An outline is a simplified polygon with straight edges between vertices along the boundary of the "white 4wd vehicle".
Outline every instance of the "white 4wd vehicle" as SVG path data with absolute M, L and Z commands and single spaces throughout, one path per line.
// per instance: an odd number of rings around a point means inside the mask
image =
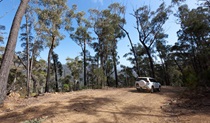
M 161 89 L 161 84 L 159 82 L 155 81 L 156 80 L 150 77 L 139 77 L 136 79 L 135 86 L 138 91 L 144 90 L 148 90 L 152 93 L 157 90 L 158 91 L 162 90 Z

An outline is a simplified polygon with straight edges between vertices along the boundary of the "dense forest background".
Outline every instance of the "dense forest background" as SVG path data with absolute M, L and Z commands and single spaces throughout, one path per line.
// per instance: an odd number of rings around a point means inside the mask
M 0 44 L 0 59 L 1 63 L 0 74 L 0 103 L 4 100 L 6 95 L 13 91 L 17 91 L 23 96 L 31 96 L 46 92 L 50 92 L 69 91 L 88 88 L 98 89 L 106 86 L 113 87 L 130 87 L 134 86 L 136 76 L 150 76 L 156 78 L 162 85 L 181 86 L 185 86 L 192 89 L 200 87 L 206 88 L 210 86 L 210 0 L 199 0 L 199 4 L 197 8 L 193 9 L 189 9 L 188 5 L 180 3 L 183 1 L 173 0 L 169 6 L 164 3 L 160 4 L 157 10 L 151 10 L 149 6 L 142 6 L 132 12 L 127 12 L 126 7 L 118 3 L 110 4 L 107 9 L 101 10 L 91 9 L 86 13 L 77 9 L 77 5 L 67 6 L 67 0 L 22 0 L 14 18 L 12 27 L 8 37 L 8 42 L 5 41 L 5 25 L 0 23 L 0 43 L 7 43 L 6 47 Z M 74 58 L 66 58 L 67 64 L 62 64 L 59 60 L 59 55 L 54 50 L 55 47 L 59 47 L 59 43 L 66 36 L 72 40 L 81 47 L 81 56 Z M 168 35 L 164 31 L 163 27 L 165 23 L 172 14 L 177 18 L 177 23 L 181 27 L 177 34 L 178 39 L 174 45 L 169 45 L 166 39 Z M 117 49 L 117 42 L 126 37 L 130 43 L 130 51 L 124 55 L 130 63 L 128 66 L 120 65 Z M 136 23 L 134 27 L 138 34 L 139 43 L 135 44 L 129 34 L 130 34 L 124 26 L 126 23 L 125 13 L 131 13 Z M 47 60 L 37 58 L 45 48 L 49 49 Z M 21 41 L 23 50 L 18 52 L 14 51 L 17 41 Z M 90 46 L 95 51 L 95 55 L 91 56 L 86 46 Z M 177 11 L 172 11 L 173 7 L 178 7 Z M 65 31 L 68 35 L 61 34 Z M 158 58 L 162 62 L 156 62 Z M 76 22 L 76 25 L 71 24 Z

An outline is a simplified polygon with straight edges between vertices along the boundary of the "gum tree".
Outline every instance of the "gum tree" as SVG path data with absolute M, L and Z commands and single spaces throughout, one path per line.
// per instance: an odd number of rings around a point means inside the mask
M 7 84 L 9 72 L 10 70 L 10 66 L 12 62 L 16 45 L 18 34 L 20 26 L 21 21 L 27 7 L 29 0 L 21 0 L 21 1 L 17 10 L 14 18 L 12 24 L 10 31 L 10 32 L 6 47 L 1 63 L 0 74 L 0 104 L 3 103 L 4 100 L 6 96 Z
M 156 11 L 151 11 L 149 7 L 148 6 L 144 6 L 139 8 L 136 10 L 134 12 L 133 16 L 135 17 L 136 21 L 136 27 L 135 27 L 139 35 L 139 40 L 140 42 L 143 46 L 148 56 L 150 65 L 150 76 L 155 77 L 154 64 L 153 58 L 152 57 L 152 53 L 153 45 L 154 45 L 156 41 L 161 39 L 166 38 L 166 36 L 162 27 L 168 18 L 170 11 L 170 9 L 166 7 L 165 3 L 162 3 Z
M 77 27 L 75 31 L 70 34 L 70 37 L 81 47 L 83 55 L 83 59 L 84 75 L 84 86 L 88 85 L 87 84 L 87 74 L 86 65 L 87 67 L 86 58 L 86 45 L 91 42 L 92 38 L 89 31 L 88 31 L 91 26 L 90 22 L 83 16 L 85 16 L 85 12 L 81 11 L 82 12 L 79 12 L 75 14 L 75 18 L 77 23 Z
M 45 92 L 49 92 L 50 73 L 51 60 L 51 56 L 54 49 L 59 43 L 59 41 L 63 39 L 64 37 L 65 36 L 61 34 L 60 31 L 65 25 L 66 21 L 65 22 L 66 17 L 66 13 L 68 12 L 67 0 L 39 0 L 39 5 L 41 5 L 41 7 L 37 8 L 36 13 L 37 11 L 39 22 L 39 30 L 43 37 L 43 40 L 45 40 L 48 47 L 49 47 L 48 58 L 47 62 L 48 60 L 47 74 L 46 81 Z
M 114 68 L 115 82 L 116 87 L 118 86 L 117 67 L 117 53 L 116 51 L 117 47 L 117 43 L 120 38 L 124 37 L 124 34 L 119 25 L 123 26 L 125 23 L 124 15 L 125 11 L 125 7 L 120 5 L 119 3 L 114 3 L 110 5 L 109 4 L 108 9 L 107 9 L 100 11 L 93 9 L 89 10 L 91 14 L 91 19 L 93 22 L 94 31 L 97 36 L 98 42 L 95 42 L 92 44 L 94 49 L 97 53 L 96 55 L 98 58 L 101 69 L 102 67 L 103 72 L 107 77 L 108 78 L 110 74 L 111 73 L 107 73 L 107 68 L 109 68 L 111 64 L 109 63 L 110 59 L 112 60 L 113 68 Z

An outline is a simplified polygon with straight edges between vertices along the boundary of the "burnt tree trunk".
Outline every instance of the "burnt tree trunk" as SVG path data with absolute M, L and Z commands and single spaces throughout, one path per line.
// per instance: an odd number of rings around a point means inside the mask
M 118 79 L 117 68 L 116 59 L 115 54 L 113 59 L 114 65 L 115 77 L 116 89 L 118 86 Z M 113 52 L 113 54 L 114 54 L 114 53 Z
M 155 78 L 154 66 L 152 57 L 150 52 L 150 48 L 147 46 L 146 45 L 143 41 L 140 41 L 144 47 L 148 56 L 150 64 L 150 76 L 154 78 Z
M 48 62 L 47 73 L 46 82 L 45 89 L 45 93 L 48 92 L 49 92 L 49 85 L 50 77 L 50 73 L 51 59 L 51 55 L 53 51 L 55 39 L 55 36 L 52 36 L 52 40 L 50 49 L 48 55 Z
M 59 92 L 59 87 L 58 87 L 58 77 L 57 77 L 57 63 L 58 62 L 57 59 L 53 58 L 53 64 L 55 64 L 53 65 L 54 66 L 54 72 L 55 72 L 55 82 L 57 83 L 55 84 L 56 85 L 56 92 Z M 52 54 L 53 55 L 53 54 Z M 54 57 L 54 56 L 53 57 Z
M 84 86 L 88 85 L 87 84 L 87 80 L 86 77 L 87 79 L 86 75 L 87 71 L 86 73 L 86 41 L 84 41 L 84 47 L 83 51 L 84 59 Z

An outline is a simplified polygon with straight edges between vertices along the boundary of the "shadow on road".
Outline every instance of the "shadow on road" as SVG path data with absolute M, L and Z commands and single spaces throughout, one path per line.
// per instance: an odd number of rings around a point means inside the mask
M 66 118 L 70 117 L 72 122 L 77 123 L 90 123 L 89 119 L 84 119 L 79 121 L 72 118 L 71 115 L 81 115 L 89 117 L 93 117 L 96 122 L 112 123 L 112 122 L 117 123 L 125 122 L 130 119 L 134 122 L 138 120 L 144 118 L 148 121 L 151 121 L 150 118 L 161 119 L 167 119 L 181 117 L 179 116 L 185 117 L 197 115 L 203 115 L 210 114 L 210 104 L 207 111 L 207 107 L 201 107 L 206 109 L 204 111 L 203 109 L 197 110 L 192 110 L 189 108 L 183 107 L 183 104 L 191 102 L 191 106 L 199 106 L 192 103 L 190 99 L 182 102 L 177 101 L 179 100 L 178 95 L 182 94 L 185 88 L 167 87 L 163 86 L 161 92 L 150 93 L 148 92 L 139 92 L 134 88 L 119 89 L 115 90 L 114 89 L 105 91 L 103 89 L 103 93 L 110 92 L 103 95 L 92 96 L 88 94 L 79 95 L 79 94 L 73 97 L 69 98 L 67 96 L 59 98 L 60 100 L 55 99 L 47 102 L 41 103 L 36 105 L 30 105 L 26 108 L 21 106 L 15 108 L 17 109 L 0 112 L 0 123 L 17 123 L 31 119 L 40 118 L 45 119 L 45 118 L 49 119 L 58 118 L 63 115 L 67 115 Z M 157 111 L 163 111 L 159 112 L 153 113 L 154 108 L 149 105 L 143 104 L 147 102 L 146 97 L 158 98 L 162 96 L 169 97 L 170 100 L 160 100 L 166 102 L 161 102 L 162 106 L 155 107 Z M 143 94 L 142 98 L 144 101 L 143 103 L 142 100 L 136 101 L 135 99 L 139 98 Z M 34 101 L 37 101 L 44 98 L 39 98 Z M 93 93 L 97 93 L 99 91 L 92 91 Z M 97 117 L 101 115 L 105 117 Z M 132 99 L 127 97 L 132 96 Z M 122 96 L 119 99 L 118 96 Z M 31 102 L 33 104 L 33 98 Z M 149 103 L 154 105 L 152 102 Z M 149 100 L 152 101 L 153 99 Z

